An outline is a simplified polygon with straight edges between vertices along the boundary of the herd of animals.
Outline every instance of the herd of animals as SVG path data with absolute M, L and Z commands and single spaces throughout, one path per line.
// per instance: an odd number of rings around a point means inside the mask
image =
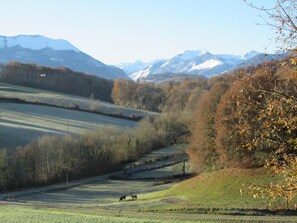
M 120 195 L 119 201 L 123 201 L 126 200 L 127 196 L 125 195 L 121 196 Z M 137 195 L 135 194 L 131 194 L 130 196 L 132 200 L 137 200 Z

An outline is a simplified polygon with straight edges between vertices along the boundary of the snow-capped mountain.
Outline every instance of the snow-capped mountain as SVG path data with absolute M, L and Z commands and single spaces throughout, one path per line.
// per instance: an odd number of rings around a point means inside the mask
M 208 77 L 221 74 L 243 66 L 259 64 L 265 60 L 285 58 L 286 54 L 270 54 L 263 56 L 265 54 L 254 51 L 252 51 L 242 56 L 238 55 L 222 54 L 215 55 L 205 50 L 187 50 L 170 59 L 166 60 L 159 61 L 131 74 L 130 76 L 134 81 L 139 80 L 157 82 L 164 80 L 167 80 L 173 77 L 178 79 L 179 77 L 177 74 L 184 77 L 191 75 L 202 75 Z
M 108 79 L 123 78 L 127 78 L 125 72 L 117 67 L 109 66 L 99 61 L 84 53 L 67 41 L 60 39 L 57 40 L 38 35 L 20 35 L 10 37 L 0 36 L 0 63 L 7 63 L 12 61 L 26 63 L 34 63 L 38 65 L 53 67 L 66 67 L 79 72 L 96 75 L 96 76 Z
M 130 75 L 135 72 L 143 69 L 148 66 L 149 66 L 160 61 L 166 61 L 163 59 L 156 59 L 158 60 L 153 60 L 148 62 L 144 62 L 139 60 L 134 61 L 136 62 L 128 63 L 122 63 L 115 65 L 117 67 L 123 70 L 124 70 L 127 75 Z
M 61 51 L 62 50 L 72 50 L 77 52 L 81 51 L 75 47 L 68 42 L 68 41 L 61 39 L 54 40 L 43 36 L 35 35 L 20 35 L 18 36 L 8 37 L 4 36 L 0 36 L 0 48 L 11 47 L 19 46 L 23 48 L 26 48 L 34 50 L 40 50 L 47 47 L 52 49 Z
M 126 74 L 129 75 L 148 66 L 151 63 L 146 63 L 139 60 L 134 61 L 136 62 L 128 63 L 122 63 L 115 65 L 117 67 L 125 71 Z
M 242 60 L 247 60 L 252 58 L 260 54 L 259 52 L 253 50 L 247 53 L 242 56 Z

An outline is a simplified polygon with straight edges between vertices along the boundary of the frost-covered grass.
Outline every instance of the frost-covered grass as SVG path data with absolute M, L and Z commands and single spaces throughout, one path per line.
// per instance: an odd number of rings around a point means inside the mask
M 164 178 L 169 177 L 174 175 L 183 174 L 182 168 L 182 164 L 180 162 L 179 164 L 175 164 L 170 166 L 168 166 L 161 168 L 148 171 L 141 172 L 133 174 L 132 179 L 143 178 Z M 189 162 L 186 162 L 186 172 L 188 172 L 189 166 L 190 165 Z
M 29 102 L 34 102 L 45 103 L 58 106 L 65 107 L 75 107 L 77 104 L 80 108 L 110 114 L 123 115 L 128 117 L 137 116 L 154 116 L 158 115 L 157 113 L 135 109 L 132 109 L 114 105 L 114 104 L 82 97 L 66 94 L 50 91 L 19 86 L 13 85 L 8 84 L 0 82 L 0 97 L 5 98 L 16 98 L 28 101 Z
M 152 151 L 139 159 L 135 162 L 132 163 L 128 165 L 127 166 L 128 169 L 131 166 L 139 165 L 150 162 L 155 161 L 158 159 L 162 159 L 162 158 L 174 155 L 176 155 L 184 153 L 184 148 L 187 146 L 185 145 L 173 145 L 175 146 L 170 146 L 160 149 Z
M 250 196 L 241 196 L 239 190 L 242 184 L 247 182 L 262 183 L 267 183 L 275 178 L 268 174 L 261 169 L 224 169 L 209 174 L 205 174 L 179 183 L 154 186 L 149 181 L 129 181 L 105 180 L 64 191 L 52 193 L 33 195 L 21 198 L 26 201 L 22 206 L 14 206 L 6 205 L 1 207 L 0 212 L 0 216 L 1 222 L 22 222 L 26 223 L 45 222 L 110 222 L 184 222 L 288 222 L 297 222 L 297 216 L 254 216 L 252 210 L 248 213 L 253 215 L 246 215 L 245 209 L 265 209 L 267 207 L 261 199 L 254 199 Z M 128 195 L 132 193 L 138 195 L 138 200 L 133 200 L 128 196 L 126 201 L 119 202 L 118 198 L 122 195 Z
M 146 195 L 154 192 L 166 190 L 174 185 L 173 183 L 169 184 L 158 184 L 162 181 L 148 180 L 141 180 L 133 179 L 133 177 L 140 177 L 144 178 L 149 177 L 166 177 L 182 173 L 178 165 L 174 165 L 166 167 L 158 169 L 145 171 L 137 173 L 133 173 L 130 180 L 102 180 L 77 187 L 68 190 L 52 192 L 23 196 L 18 199 L 32 203 L 43 203 L 59 205 L 79 206 L 100 207 L 125 208 L 146 208 L 147 203 L 154 205 L 150 199 L 143 199 Z M 148 154 L 144 155 L 141 159 L 143 161 L 160 158 L 161 157 L 180 153 L 183 146 L 181 145 L 177 145 L 155 150 Z M 123 195 L 128 195 L 127 200 L 128 202 L 119 202 L 119 197 Z M 138 194 L 138 200 L 131 202 L 130 194 Z M 157 201 L 158 205 L 163 202 Z
M 136 205 L 139 208 L 144 201 L 143 196 L 144 194 L 158 191 L 166 189 L 172 185 L 166 184 L 164 185 L 154 186 L 154 182 L 144 181 L 135 181 L 131 180 L 127 181 L 117 180 L 103 180 L 93 183 L 84 185 L 70 189 L 62 191 L 50 192 L 24 196 L 18 198 L 18 199 L 35 204 L 41 204 L 43 203 L 59 205 L 66 205 L 70 207 L 79 207 L 83 206 L 94 207 L 104 207 L 111 206 L 114 208 L 127 208 L 130 204 L 132 207 Z M 138 200 L 132 202 L 130 195 L 133 194 L 138 194 Z M 127 201 L 119 202 L 119 197 L 123 195 L 127 195 Z
M 1 147 L 5 147 L 12 148 L 30 143 L 32 139 L 43 135 L 52 134 L 58 134 L 62 135 L 67 134 L 80 134 L 87 131 L 103 127 L 119 127 L 123 128 L 136 126 L 136 122 L 112 117 L 89 113 L 58 108 L 45 106 L 31 105 L 27 104 L 7 103 L 2 102 L 0 105 L 0 143 Z
M 177 183 L 166 184 L 155 186 L 155 181 L 133 180 L 103 180 L 67 190 L 49 193 L 42 193 L 18 198 L 27 205 L 33 205 L 39 207 L 48 207 L 73 212 L 74 218 L 79 210 L 79 218 L 83 215 L 87 216 L 83 222 L 88 222 L 89 215 L 101 215 L 100 210 L 106 210 L 116 212 L 104 220 L 107 222 L 121 219 L 121 222 L 142 222 L 145 218 L 147 222 L 172 222 L 176 221 L 181 222 L 185 221 L 204 222 L 297 222 L 297 216 L 255 216 L 251 215 L 243 216 L 239 216 L 242 214 L 247 214 L 244 209 L 252 214 L 254 209 L 267 209 L 267 204 L 261 199 L 255 199 L 251 196 L 244 194 L 241 197 L 240 192 L 241 185 L 249 183 L 266 184 L 269 182 L 279 180 L 273 175 L 269 174 L 262 169 L 244 169 L 234 168 L 232 169 L 225 169 L 203 174 L 199 176 Z M 130 214 L 128 219 L 125 217 L 116 218 L 117 214 L 123 212 L 136 212 Z M 128 195 L 126 201 L 119 202 L 120 195 Z M 138 200 L 132 200 L 129 194 L 137 194 Z M 170 219 L 163 219 L 166 214 L 172 217 L 176 215 L 176 218 Z M 154 170 L 143 172 L 147 175 L 153 174 Z M 227 215 L 237 213 L 239 210 L 240 215 Z M 155 219 L 150 219 L 153 215 Z M 173 171 L 173 167 L 169 171 Z

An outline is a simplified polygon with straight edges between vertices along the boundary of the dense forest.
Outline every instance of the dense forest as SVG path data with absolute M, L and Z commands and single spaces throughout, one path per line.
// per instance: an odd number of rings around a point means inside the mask
M 25 64 L 14 62 L 12 62 L 5 65 L 0 65 L 0 81 L 13 84 L 42 89 L 49 90 L 81 96 L 86 97 L 90 97 L 104 101 L 111 102 L 111 94 L 113 86 L 113 81 L 97 77 L 92 75 L 88 75 L 81 73 L 75 72 L 67 68 L 51 68 L 42 66 L 38 66 L 34 64 Z
M 112 98 L 115 104 L 135 108 L 142 109 L 159 112 L 188 111 L 193 111 L 196 105 L 197 101 L 202 94 L 209 89 L 210 84 L 207 78 L 203 77 L 198 77 L 194 78 L 187 78 L 182 81 L 172 81 L 160 83 L 150 83 L 148 82 L 136 83 L 131 80 L 123 79 L 117 79 L 114 81 L 114 85 L 112 93 Z
M 295 69 L 296 65 L 291 63 L 292 59 L 289 58 L 284 61 L 274 61 L 263 64 L 257 68 L 249 68 L 249 70 L 238 70 L 213 84 L 209 91 L 203 94 L 199 101 L 195 112 L 196 126 L 195 130 L 193 134 L 191 146 L 189 152 L 198 172 L 208 169 L 236 166 L 247 167 L 252 167 L 263 166 L 266 160 L 271 158 L 274 155 L 292 154 L 296 155 L 297 116 L 297 78 Z

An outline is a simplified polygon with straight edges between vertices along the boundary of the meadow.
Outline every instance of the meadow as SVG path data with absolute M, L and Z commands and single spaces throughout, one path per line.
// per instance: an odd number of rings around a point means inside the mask
M 126 222 L 145 223 L 162 222 L 166 223 L 183 222 L 189 222 L 187 221 L 182 221 L 181 219 L 167 218 L 160 219 L 159 215 L 157 218 L 153 216 L 135 216 L 135 213 L 128 216 L 126 215 L 122 215 L 119 213 L 111 213 L 99 212 L 95 211 L 91 212 L 87 211 L 87 212 L 71 210 L 72 211 L 54 209 L 36 208 L 29 207 L 11 206 L 7 206 L 5 207 L 1 207 L 0 212 L 1 223 L 56 223 L 60 222 L 67 223 L 79 222 L 90 223 L 122 223 Z M 206 221 L 209 222 L 215 222 L 213 221 Z M 205 220 L 200 222 L 206 222 Z
M 116 208 L 123 206 L 118 202 L 121 195 L 139 194 L 138 201 L 143 202 L 142 195 L 153 192 L 160 191 L 170 188 L 173 184 L 159 184 L 159 180 L 147 180 L 143 179 L 141 180 L 133 179 L 133 177 L 141 176 L 157 177 L 164 177 L 171 176 L 179 172 L 174 165 L 167 167 L 162 167 L 156 170 L 150 170 L 144 171 L 131 175 L 128 180 L 100 179 L 96 181 L 84 184 L 82 179 L 82 185 L 70 189 L 51 192 L 40 193 L 17 196 L 17 200 L 38 204 L 55 204 L 56 206 L 65 205 L 72 207 L 79 207 L 83 206 L 92 207 L 104 207 L 109 206 Z M 183 146 L 176 145 L 167 147 L 153 151 L 145 155 L 141 159 L 141 163 L 136 164 L 142 164 L 152 162 L 158 158 L 170 155 L 176 155 L 180 153 Z M 135 206 L 135 202 L 127 202 L 129 203 L 127 207 L 130 205 Z M 131 201 L 131 197 L 127 197 L 127 201 Z M 141 207 L 140 203 L 137 201 L 137 206 Z M 126 206 L 126 203 L 122 204 Z
M 241 195 L 240 190 L 241 186 L 250 182 L 266 184 L 274 177 L 266 173 L 262 169 L 254 170 L 230 169 L 215 172 L 207 175 L 199 176 L 184 181 L 179 183 L 162 183 L 162 180 L 147 180 L 143 179 L 139 180 L 131 178 L 130 180 L 102 180 L 66 190 L 22 196 L 17 199 L 37 205 L 52 205 L 70 208 L 79 207 L 86 207 L 114 209 L 119 210 L 119 209 L 143 211 L 164 212 L 184 212 L 188 213 L 203 212 L 212 212 L 212 210 L 217 210 L 217 212 L 230 213 L 235 210 L 263 210 L 268 208 L 264 200 L 260 198 L 255 199 L 251 196 L 246 194 Z M 119 202 L 120 195 L 128 195 L 137 193 L 138 197 L 137 201 L 133 201 L 129 196 L 126 202 Z M 167 176 L 171 174 L 176 174 L 177 170 L 173 168 L 166 171 L 162 167 L 159 171 L 165 175 L 162 176 Z M 155 170 L 149 170 L 142 175 L 153 177 Z M 158 173 L 157 177 L 161 177 L 161 173 Z
M 151 178 L 138 180 L 133 178 L 134 173 L 130 179 L 101 179 L 64 190 L 26 194 L 17 196 L 15 202 L 4 203 L 0 211 L 0 217 L 3 222 L 106 222 L 228 222 L 297 222 L 297 216 L 285 216 L 277 215 L 267 212 L 267 204 L 260 198 L 256 199 L 246 194 L 241 195 L 239 190 L 243 184 L 252 183 L 265 184 L 277 178 L 261 169 L 240 169 L 236 168 L 219 170 L 211 173 L 205 173 L 181 182 L 167 183 L 159 179 L 154 180 L 150 177 L 170 176 L 179 173 L 175 166 L 163 167 L 156 170 L 149 170 L 134 175 Z M 173 146 L 154 151 L 142 157 L 142 163 L 164 156 L 182 153 L 182 146 Z M 119 202 L 119 197 L 127 194 L 127 200 Z M 138 199 L 134 200 L 128 195 L 137 193 Z
M 2 102 L 0 105 L 0 116 L 1 120 L 0 127 L 0 143 L 1 147 L 12 148 L 25 145 L 31 142 L 33 138 L 39 137 L 43 135 L 60 134 L 58 135 L 73 134 L 80 134 L 92 130 L 104 127 L 114 127 L 127 128 L 135 126 L 137 122 L 102 115 L 59 108 L 44 106 L 27 104 L 9 103 Z
M 19 196 L 12 202 L 4 202 L 0 212 L 1 222 L 117 222 L 296 222 L 297 218 L 293 216 L 269 216 L 267 203 L 262 199 L 253 197 L 244 193 L 240 194 L 241 185 L 252 183 L 263 184 L 278 180 L 275 176 L 260 169 L 251 169 L 227 168 L 203 174 L 181 182 L 169 183 L 159 178 L 180 174 L 181 169 L 178 163 L 173 165 L 134 173 L 129 179 L 103 179 L 87 183 L 64 190 L 29 194 Z M 33 138 L 48 134 L 80 134 L 87 131 L 103 127 L 129 128 L 135 126 L 137 122 L 85 112 L 53 107 L 29 104 L 21 104 L 2 101 L 0 105 L 0 144 L 10 148 L 30 142 Z M 80 97 L 4 84 L 0 84 L 1 98 L 17 98 L 31 102 L 45 103 L 57 106 L 72 108 L 77 105 L 81 108 L 93 111 L 110 112 L 114 114 L 124 114 L 130 117 L 136 114 L 137 110 L 118 107 L 111 104 Z M 181 146 L 172 146 L 159 150 L 155 150 L 133 163 L 127 164 L 126 168 L 142 165 L 179 154 L 183 154 L 185 148 Z M 127 201 L 119 202 L 119 196 L 127 195 Z M 140 111 L 139 115 L 156 115 L 158 114 Z M 138 200 L 132 200 L 129 194 L 137 194 Z M 273 204 L 279 208 L 283 201 L 279 200 Z
M 128 117 L 134 117 L 132 116 L 143 117 L 150 116 L 154 117 L 158 115 L 158 113 L 152 112 L 136 109 L 132 109 L 114 105 L 114 104 L 102 101 L 67 94 L 50 91 L 32 88 L 13 85 L 0 82 L 0 98 L 17 98 L 29 102 L 45 103 L 48 104 L 68 108 L 74 108 L 75 106 L 79 106 L 79 108 L 92 111 L 108 114 L 118 115 L 122 115 Z
M 3 148 L 14 148 L 18 146 L 23 146 L 29 143 L 35 138 L 45 135 L 56 134 L 62 135 L 69 134 L 80 134 L 90 130 L 106 127 L 127 128 L 135 126 L 137 122 L 104 115 L 73 110 L 77 105 L 80 109 L 107 114 L 116 115 L 121 115 L 125 117 L 139 117 L 154 116 L 159 114 L 150 112 L 116 106 L 110 103 L 91 99 L 49 91 L 19 86 L 2 83 L 0 81 L 0 98 L 5 99 L 10 99 L 15 98 L 32 103 L 43 103 L 55 106 L 61 107 L 61 108 L 30 104 L 16 103 L 9 102 L 4 100 L 0 102 L 0 146 Z M 72 108 L 70 109 L 62 109 L 64 108 Z
M 63 191 L 48 193 L 42 193 L 28 196 L 20 197 L 19 203 L 7 204 L 0 209 L 0 218 L 6 222 L 123 222 L 239 222 L 297 222 L 297 216 L 287 216 L 280 214 L 277 215 L 267 212 L 267 207 L 262 199 L 254 199 L 249 196 L 241 196 L 238 187 L 240 188 L 241 184 L 252 180 L 255 182 L 265 183 L 272 178 L 261 169 L 257 169 L 254 174 L 251 170 L 232 169 L 217 171 L 209 175 L 199 176 L 179 183 L 155 185 L 150 181 L 114 180 L 104 180 Z M 126 201 L 119 202 L 118 197 L 123 194 L 130 194 L 137 193 L 139 199 L 133 200 L 128 197 Z M 23 218 L 28 221 L 22 221 Z

